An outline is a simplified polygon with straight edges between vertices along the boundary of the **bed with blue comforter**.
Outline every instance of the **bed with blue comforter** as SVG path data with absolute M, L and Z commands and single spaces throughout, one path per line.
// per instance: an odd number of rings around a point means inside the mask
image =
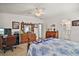
M 77 42 L 70 41 L 66 40 L 62 40 L 58 39 L 49 38 L 47 39 L 40 39 L 39 41 L 35 42 L 33 42 L 30 46 L 29 50 L 28 51 L 28 56 L 79 56 L 79 43 Z

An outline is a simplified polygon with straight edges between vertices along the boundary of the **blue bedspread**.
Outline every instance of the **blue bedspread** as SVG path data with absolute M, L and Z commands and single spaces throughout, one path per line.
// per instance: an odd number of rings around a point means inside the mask
M 79 56 L 79 43 L 74 42 L 66 40 L 62 40 L 58 39 L 48 38 L 49 39 L 44 39 L 40 40 L 37 42 L 35 42 L 31 44 L 29 49 L 28 52 L 28 56 Z

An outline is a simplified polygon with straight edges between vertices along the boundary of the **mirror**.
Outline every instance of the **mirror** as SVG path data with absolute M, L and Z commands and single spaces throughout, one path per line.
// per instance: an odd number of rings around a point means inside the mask
M 30 23 L 26 23 L 22 22 L 21 25 L 21 30 L 23 33 L 30 32 L 34 32 L 34 24 Z
M 43 27 L 41 26 L 44 26 L 40 23 L 31 24 L 33 23 L 26 23 L 22 22 L 21 25 L 21 31 L 24 33 L 30 32 L 34 32 L 36 34 L 37 38 L 37 39 L 42 38 L 43 31 Z

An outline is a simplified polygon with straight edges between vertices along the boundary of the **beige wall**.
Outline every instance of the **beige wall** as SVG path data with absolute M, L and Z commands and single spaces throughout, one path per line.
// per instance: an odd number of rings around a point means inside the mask
M 43 23 L 43 21 L 37 18 L 30 16 L 25 16 L 12 14 L 1 14 L 0 12 L 0 23 L 1 21 L 0 25 L 2 25 L 4 27 L 10 27 L 11 29 L 12 25 L 11 26 L 12 22 L 12 21 L 21 22 L 23 21 L 27 23 Z

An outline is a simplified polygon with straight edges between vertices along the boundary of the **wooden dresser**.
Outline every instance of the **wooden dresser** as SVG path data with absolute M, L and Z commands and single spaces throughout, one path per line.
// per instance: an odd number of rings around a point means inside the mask
M 36 34 L 35 33 L 27 32 L 29 33 L 25 33 L 21 35 L 21 43 L 31 42 L 36 41 Z
M 58 38 L 58 31 L 47 31 L 46 34 L 46 38 L 51 38 L 49 37 Z

